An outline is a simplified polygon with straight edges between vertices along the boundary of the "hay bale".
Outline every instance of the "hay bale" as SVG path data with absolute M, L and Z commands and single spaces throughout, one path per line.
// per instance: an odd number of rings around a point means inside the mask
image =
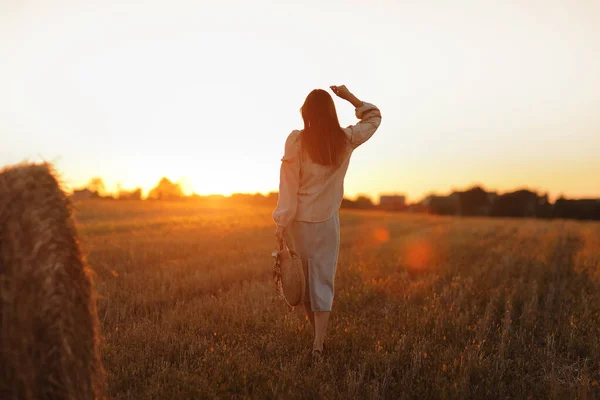
M 0 399 L 98 399 L 103 388 L 104 375 L 98 352 L 99 326 L 91 280 L 80 251 L 69 201 L 48 164 L 35 165 L 20 165 L 0 171 Z

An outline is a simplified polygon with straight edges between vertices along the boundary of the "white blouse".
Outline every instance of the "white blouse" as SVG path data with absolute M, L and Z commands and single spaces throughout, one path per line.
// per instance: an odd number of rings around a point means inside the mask
M 293 220 L 309 222 L 321 222 L 330 218 L 339 210 L 343 197 L 343 185 L 352 152 L 374 134 L 381 122 L 381 112 L 375 105 L 364 102 L 362 106 L 356 109 L 356 115 L 360 120 L 357 124 L 343 129 L 349 140 L 348 152 L 342 163 L 338 166 L 324 166 L 313 162 L 307 152 L 302 150 L 301 141 L 302 137 L 300 129 L 293 131 L 287 138 L 280 171 L 280 177 L 279 196 L 277 206 L 273 214 L 273 218 L 277 225 L 285 228 Z

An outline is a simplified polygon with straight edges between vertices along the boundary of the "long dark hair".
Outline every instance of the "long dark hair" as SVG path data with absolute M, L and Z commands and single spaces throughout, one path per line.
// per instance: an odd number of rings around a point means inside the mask
M 334 102 L 329 93 L 320 89 L 314 89 L 307 97 L 301 109 L 302 117 L 304 121 L 304 130 L 302 134 L 302 142 L 310 157 L 314 162 L 323 165 L 339 165 L 343 160 L 349 143 L 346 135 L 340 126 Z

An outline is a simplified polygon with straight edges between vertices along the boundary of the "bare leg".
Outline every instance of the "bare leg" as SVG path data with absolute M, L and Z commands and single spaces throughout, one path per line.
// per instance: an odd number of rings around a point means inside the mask
M 310 303 L 305 303 L 304 306 L 306 313 L 311 325 L 313 333 L 313 337 L 315 334 L 315 313 L 312 311 Z
M 330 315 L 330 311 L 320 311 L 318 312 L 314 312 L 315 330 L 315 338 L 313 346 L 313 350 L 323 351 L 323 344 Z

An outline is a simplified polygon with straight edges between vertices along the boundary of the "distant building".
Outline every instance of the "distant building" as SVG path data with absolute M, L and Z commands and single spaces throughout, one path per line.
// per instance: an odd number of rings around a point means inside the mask
M 397 211 L 406 209 L 407 205 L 406 204 L 406 197 L 403 195 L 380 195 L 379 208 L 390 211 Z
M 97 198 L 99 197 L 97 193 L 90 190 L 86 188 L 87 189 L 80 189 L 74 190 L 73 194 L 72 196 L 73 200 L 84 200 Z

